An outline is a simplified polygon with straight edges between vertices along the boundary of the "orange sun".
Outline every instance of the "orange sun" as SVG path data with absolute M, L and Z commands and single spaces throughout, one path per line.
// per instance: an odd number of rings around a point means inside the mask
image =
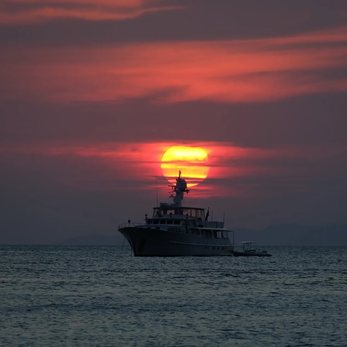
M 180 169 L 183 177 L 186 179 L 189 187 L 195 186 L 207 178 L 209 169 L 207 165 L 208 155 L 208 151 L 202 147 L 190 146 L 170 146 L 164 153 L 161 159 L 161 167 L 163 174 L 168 180 L 170 183 L 174 183 Z

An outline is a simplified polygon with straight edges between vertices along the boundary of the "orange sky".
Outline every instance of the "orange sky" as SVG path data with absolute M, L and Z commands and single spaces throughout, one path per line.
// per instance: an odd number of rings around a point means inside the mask
M 148 13 L 175 9 L 181 7 L 175 6 L 171 6 L 159 5 L 158 2 L 151 0 L 98 0 L 97 2 L 90 0 L 71 0 L 67 1 L 45 0 L 2 0 L 2 10 L 0 14 L 0 23 L 9 25 L 22 24 L 33 24 L 37 23 L 68 19 L 78 19 L 94 21 L 105 20 L 122 20 L 134 18 L 141 16 Z
M 168 198 L 167 187 L 170 182 L 165 179 L 161 167 L 161 159 L 166 150 L 172 146 L 180 145 L 204 148 L 208 154 L 208 160 L 203 164 L 209 167 L 207 180 L 192 188 L 191 198 L 232 196 L 252 194 L 249 190 L 234 189 L 233 185 L 223 186 L 217 182 L 230 181 L 242 179 L 257 179 L 291 175 L 294 180 L 311 173 L 301 164 L 306 161 L 321 163 L 323 159 L 335 156 L 342 157 L 347 150 L 338 146 L 324 147 L 311 146 L 299 147 L 283 147 L 274 149 L 244 148 L 225 143 L 211 142 L 173 143 L 168 142 L 120 143 L 115 142 L 100 144 L 52 144 L 11 147 L 3 147 L 1 153 L 6 155 L 35 156 L 42 162 L 49 158 L 67 158 L 86 159 L 99 166 L 101 171 L 105 170 L 109 179 L 119 183 L 119 189 L 123 189 L 121 181 L 125 180 L 142 185 L 143 191 L 155 189 L 159 189 L 164 197 Z M 81 177 L 76 177 L 77 180 L 64 177 L 64 184 L 83 186 L 87 182 Z M 329 168 L 320 167 L 320 172 L 329 176 Z M 128 185 L 126 189 L 132 189 Z
M 329 72 L 336 69 L 347 68 L 347 49 L 342 45 L 347 39 L 347 27 L 338 27 L 333 29 L 284 37 L 283 39 L 274 38 L 238 40 L 143 43 L 124 44 L 111 47 L 36 47 L 30 50 L 24 46 L 10 46 L 1 59 L 2 65 L 3 86 L 0 97 L 4 100 L 12 100 L 18 98 L 26 100 L 43 99 L 63 102 L 80 101 L 118 101 L 146 97 L 155 102 L 181 102 L 205 100 L 220 102 L 248 102 L 277 100 L 295 96 L 329 92 L 344 92 L 347 88 L 347 81 L 344 75 L 340 76 Z
M 118 223 L 148 211 L 153 203 L 153 192 L 159 188 L 161 201 L 167 201 L 169 188 L 160 168 L 160 159 L 167 147 L 177 145 L 200 146 L 208 149 L 208 178 L 189 193 L 189 201 L 233 214 L 233 224 L 257 227 L 278 223 L 346 223 L 347 171 L 346 160 L 347 134 L 347 43 L 346 2 L 249 0 L 245 1 L 107 0 L 98 1 L 84 0 L 3 0 L 0 7 L 0 166 L 1 208 L 5 217 L 0 223 L 0 230 L 8 230 L 0 241 L 22 240 L 47 242 L 62 231 L 68 236 L 100 229 L 111 230 Z M 25 220 L 17 218 L 25 213 Z

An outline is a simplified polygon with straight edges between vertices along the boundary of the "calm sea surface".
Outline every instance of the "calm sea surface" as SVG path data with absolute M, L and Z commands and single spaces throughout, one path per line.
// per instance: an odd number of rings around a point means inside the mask
M 167 258 L 138 258 L 131 256 L 129 248 L 107 247 L 1 246 L 0 254 L 0 346 L 347 346 L 347 248 L 267 248 L 274 256 L 269 258 L 197 257 Z

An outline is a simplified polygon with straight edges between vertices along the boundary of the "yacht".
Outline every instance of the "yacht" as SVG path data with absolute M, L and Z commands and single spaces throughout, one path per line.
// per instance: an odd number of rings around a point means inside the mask
M 210 220 L 209 215 L 209 209 L 185 206 L 182 205 L 184 194 L 189 192 L 186 180 L 181 177 L 180 170 L 175 184 L 171 186 L 173 192 L 170 196 L 172 203 L 160 203 L 159 206 L 153 208 L 153 213 L 151 217 L 145 215 L 145 219 L 143 223 L 134 224 L 130 220 L 126 223 L 119 226 L 118 230 L 122 233 L 130 245 L 135 256 L 229 256 L 233 255 L 234 245 L 234 232 L 224 227 L 224 221 L 218 221 Z

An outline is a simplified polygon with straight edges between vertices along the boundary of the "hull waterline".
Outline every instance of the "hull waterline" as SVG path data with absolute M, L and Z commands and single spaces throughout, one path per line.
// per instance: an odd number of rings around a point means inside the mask
M 148 228 L 129 227 L 120 228 L 119 230 L 127 240 L 132 249 L 135 256 L 229 256 L 233 255 L 233 247 L 230 243 L 229 239 L 219 239 L 213 240 L 194 235 L 187 233 Z

